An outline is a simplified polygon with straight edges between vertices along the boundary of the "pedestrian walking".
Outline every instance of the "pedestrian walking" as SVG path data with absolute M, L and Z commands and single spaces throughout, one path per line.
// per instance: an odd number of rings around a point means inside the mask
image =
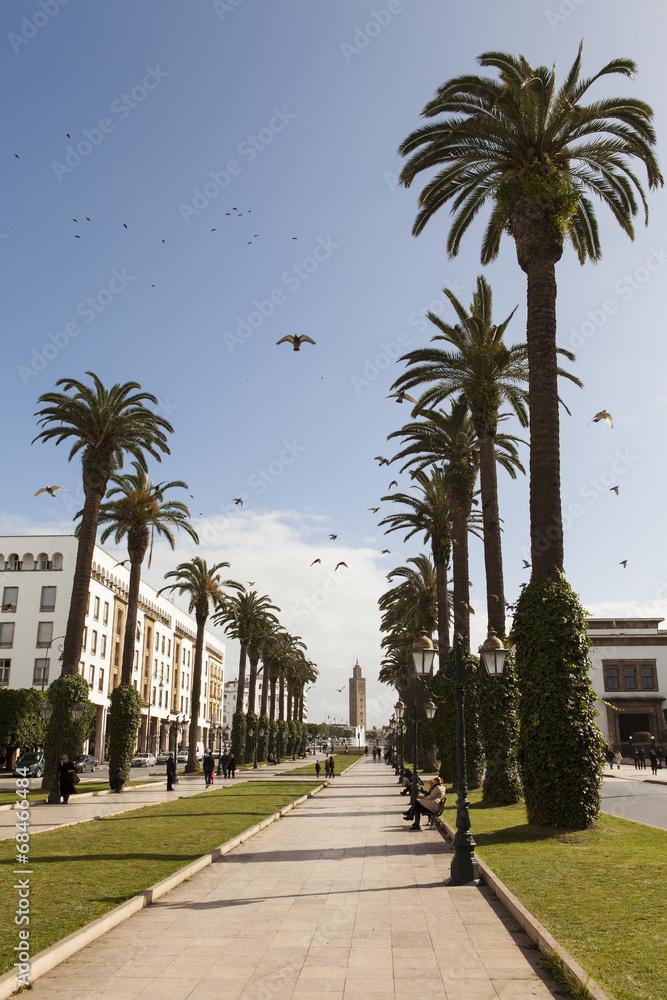
M 335 769 L 335 764 L 333 755 L 331 755 L 329 759 L 329 775 L 332 779 L 335 775 L 334 773 Z
M 639 756 L 640 765 L 640 769 L 646 769 L 646 755 L 644 749 L 640 748 L 638 752 Z
M 658 759 L 656 751 L 653 747 L 649 751 L 649 758 L 651 766 L 652 774 L 657 775 L 658 767 Z
M 615 754 L 615 761 L 618 769 L 620 770 L 621 765 L 622 757 L 620 750 L 617 750 Z
M 316 777 L 319 778 L 321 770 L 320 762 L 316 761 L 315 765 L 315 769 Z
M 205 787 L 207 788 L 213 783 L 214 759 L 209 748 L 205 753 L 203 761 L 203 766 L 205 782 Z
M 368 756 L 368 745 L 366 744 L 364 748 L 364 755 L 367 756 Z
M 613 766 L 615 757 L 613 750 L 607 745 L 605 749 L 605 754 L 606 758 L 611 770 L 613 770 Z
M 233 753 L 230 753 L 228 759 L 228 774 L 230 778 L 235 778 L 235 758 Z
M 176 775 L 176 763 L 174 758 L 174 754 L 170 751 L 166 765 L 167 783 L 167 791 L 173 791 L 173 785 Z
M 634 761 L 634 765 L 635 769 L 640 769 L 640 763 L 639 750 L 635 748 L 633 757 Z
M 229 755 L 225 751 L 221 758 L 222 775 L 225 780 L 228 776 L 229 762 Z
M 64 804 L 67 804 L 71 794 L 76 794 L 75 784 L 80 780 L 75 770 L 73 763 L 70 762 L 67 755 L 62 755 L 59 767 L 59 783 L 60 793 Z

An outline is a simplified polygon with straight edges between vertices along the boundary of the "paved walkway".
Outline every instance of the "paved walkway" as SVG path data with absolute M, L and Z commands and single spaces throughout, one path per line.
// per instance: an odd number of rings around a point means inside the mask
M 391 1000 L 407 996 L 435 1000 L 545 1000 L 558 995 L 537 966 L 539 955 L 486 888 L 444 888 L 452 853 L 436 831 L 411 832 L 400 816 L 406 800 L 399 797 L 392 770 L 367 758 L 331 786 L 93 944 L 34 984 L 31 1000 L 135 1000 Z
M 622 765 L 619 770 L 616 766 L 612 771 L 607 764 L 602 777 L 607 778 L 611 777 L 634 781 L 644 782 L 648 781 L 654 783 L 667 784 L 667 767 L 663 766 L 654 776 L 649 765 L 646 769 L 635 769 L 633 765 Z
M 155 787 L 126 788 L 120 794 L 88 795 L 78 794 L 70 797 L 69 803 L 30 805 L 30 829 L 31 835 L 60 827 L 156 804 L 165 801 L 205 792 L 204 774 L 186 775 L 179 772 L 179 780 L 173 793 L 166 790 L 166 783 L 156 782 Z M 290 771 L 307 765 L 309 760 L 302 760 L 285 762 L 275 768 L 237 769 L 234 780 L 215 777 L 213 788 L 228 787 L 243 781 L 265 781 L 280 777 L 289 778 Z M 16 819 L 14 810 L 0 811 L 0 841 L 14 838 L 16 832 L 15 825 Z M 295 775 L 292 780 L 315 781 L 315 775 Z M 79 793 L 85 792 L 85 783 L 78 785 Z M 131 779 L 136 780 L 133 771 Z

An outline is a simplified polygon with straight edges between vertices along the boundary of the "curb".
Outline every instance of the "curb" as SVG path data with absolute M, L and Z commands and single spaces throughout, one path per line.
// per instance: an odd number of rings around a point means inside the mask
M 129 786 L 125 790 L 129 792 L 150 787 L 157 787 L 166 784 L 166 779 L 163 781 L 155 781 Z M 77 798 L 100 796 L 107 795 L 112 793 L 112 789 L 102 789 L 92 792 L 77 792 Z M 0 812 L 12 811 L 17 809 L 17 803 L 10 803 L 12 804 L 0 805 Z M 30 807 L 40 805 L 47 804 L 47 799 L 30 800 Z
M 556 940 L 546 929 L 520 902 L 508 888 L 479 857 L 475 855 L 482 879 L 529 937 L 538 947 L 543 954 L 548 955 L 553 952 L 557 954 L 566 969 L 579 984 L 586 987 L 595 1000 L 612 1000 L 585 971 L 568 952 L 564 950 Z M 434 822 L 442 836 L 453 842 L 456 831 L 449 823 L 437 817 Z
M 323 790 L 328 785 L 322 784 L 245 831 L 119 905 L 100 917 L 35 955 L 30 961 L 29 988 L 42 976 L 106 933 L 187 880 L 204 868 L 226 855 L 251 837 L 286 815 L 298 806 Z M 13 970 L 0 976 L 0 1000 L 5 1000 L 24 988 L 17 984 Z
M 667 778 L 660 778 L 650 777 L 637 779 L 618 774 L 604 772 L 603 778 L 614 778 L 629 781 L 636 784 L 643 783 L 648 783 L 660 785 L 667 785 Z

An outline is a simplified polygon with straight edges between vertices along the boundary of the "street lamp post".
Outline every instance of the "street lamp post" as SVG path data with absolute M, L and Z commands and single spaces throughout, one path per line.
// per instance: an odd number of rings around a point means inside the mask
M 411 788 L 411 806 L 415 805 L 418 793 L 418 732 L 417 709 L 417 677 L 426 685 L 425 678 L 431 675 L 434 660 L 436 651 L 431 640 L 426 631 L 423 629 L 410 651 L 414 665 L 413 700 L 413 776 Z M 427 718 L 432 718 L 435 713 L 435 707 L 430 700 L 425 707 Z
M 450 877 L 445 884 L 452 886 L 460 886 L 477 884 L 479 880 L 479 871 L 474 852 L 476 844 L 470 830 L 471 825 L 468 800 L 464 705 L 465 691 L 462 640 L 461 635 L 455 637 L 455 693 L 457 728 L 457 796 L 456 832 L 453 843 L 454 851 Z M 495 679 L 502 674 L 507 651 L 502 642 L 491 628 L 488 637 L 478 651 L 489 675 Z
M 403 780 L 404 758 L 404 739 L 405 727 L 403 721 L 405 710 L 405 705 L 399 697 L 399 701 L 396 703 L 395 708 L 396 717 L 398 721 L 398 731 L 400 734 L 400 751 L 398 772 L 400 784 Z
M 47 804 L 60 804 L 59 771 L 62 744 L 62 740 L 65 717 L 65 703 L 62 701 L 58 719 L 58 728 L 56 754 L 56 759 L 53 772 L 51 787 L 47 801 Z M 81 719 L 84 709 L 83 703 L 76 702 L 72 705 L 71 712 L 71 719 L 76 722 Z M 53 705 L 48 701 L 41 707 L 41 713 L 44 720 L 48 722 L 52 716 L 53 710 Z

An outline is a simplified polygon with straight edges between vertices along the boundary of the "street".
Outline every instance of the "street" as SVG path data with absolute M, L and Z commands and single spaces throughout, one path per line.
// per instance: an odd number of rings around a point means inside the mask
M 602 808 L 604 812 L 621 818 L 650 825 L 667 830 L 667 785 L 641 781 L 634 781 L 605 777 L 602 784 Z

